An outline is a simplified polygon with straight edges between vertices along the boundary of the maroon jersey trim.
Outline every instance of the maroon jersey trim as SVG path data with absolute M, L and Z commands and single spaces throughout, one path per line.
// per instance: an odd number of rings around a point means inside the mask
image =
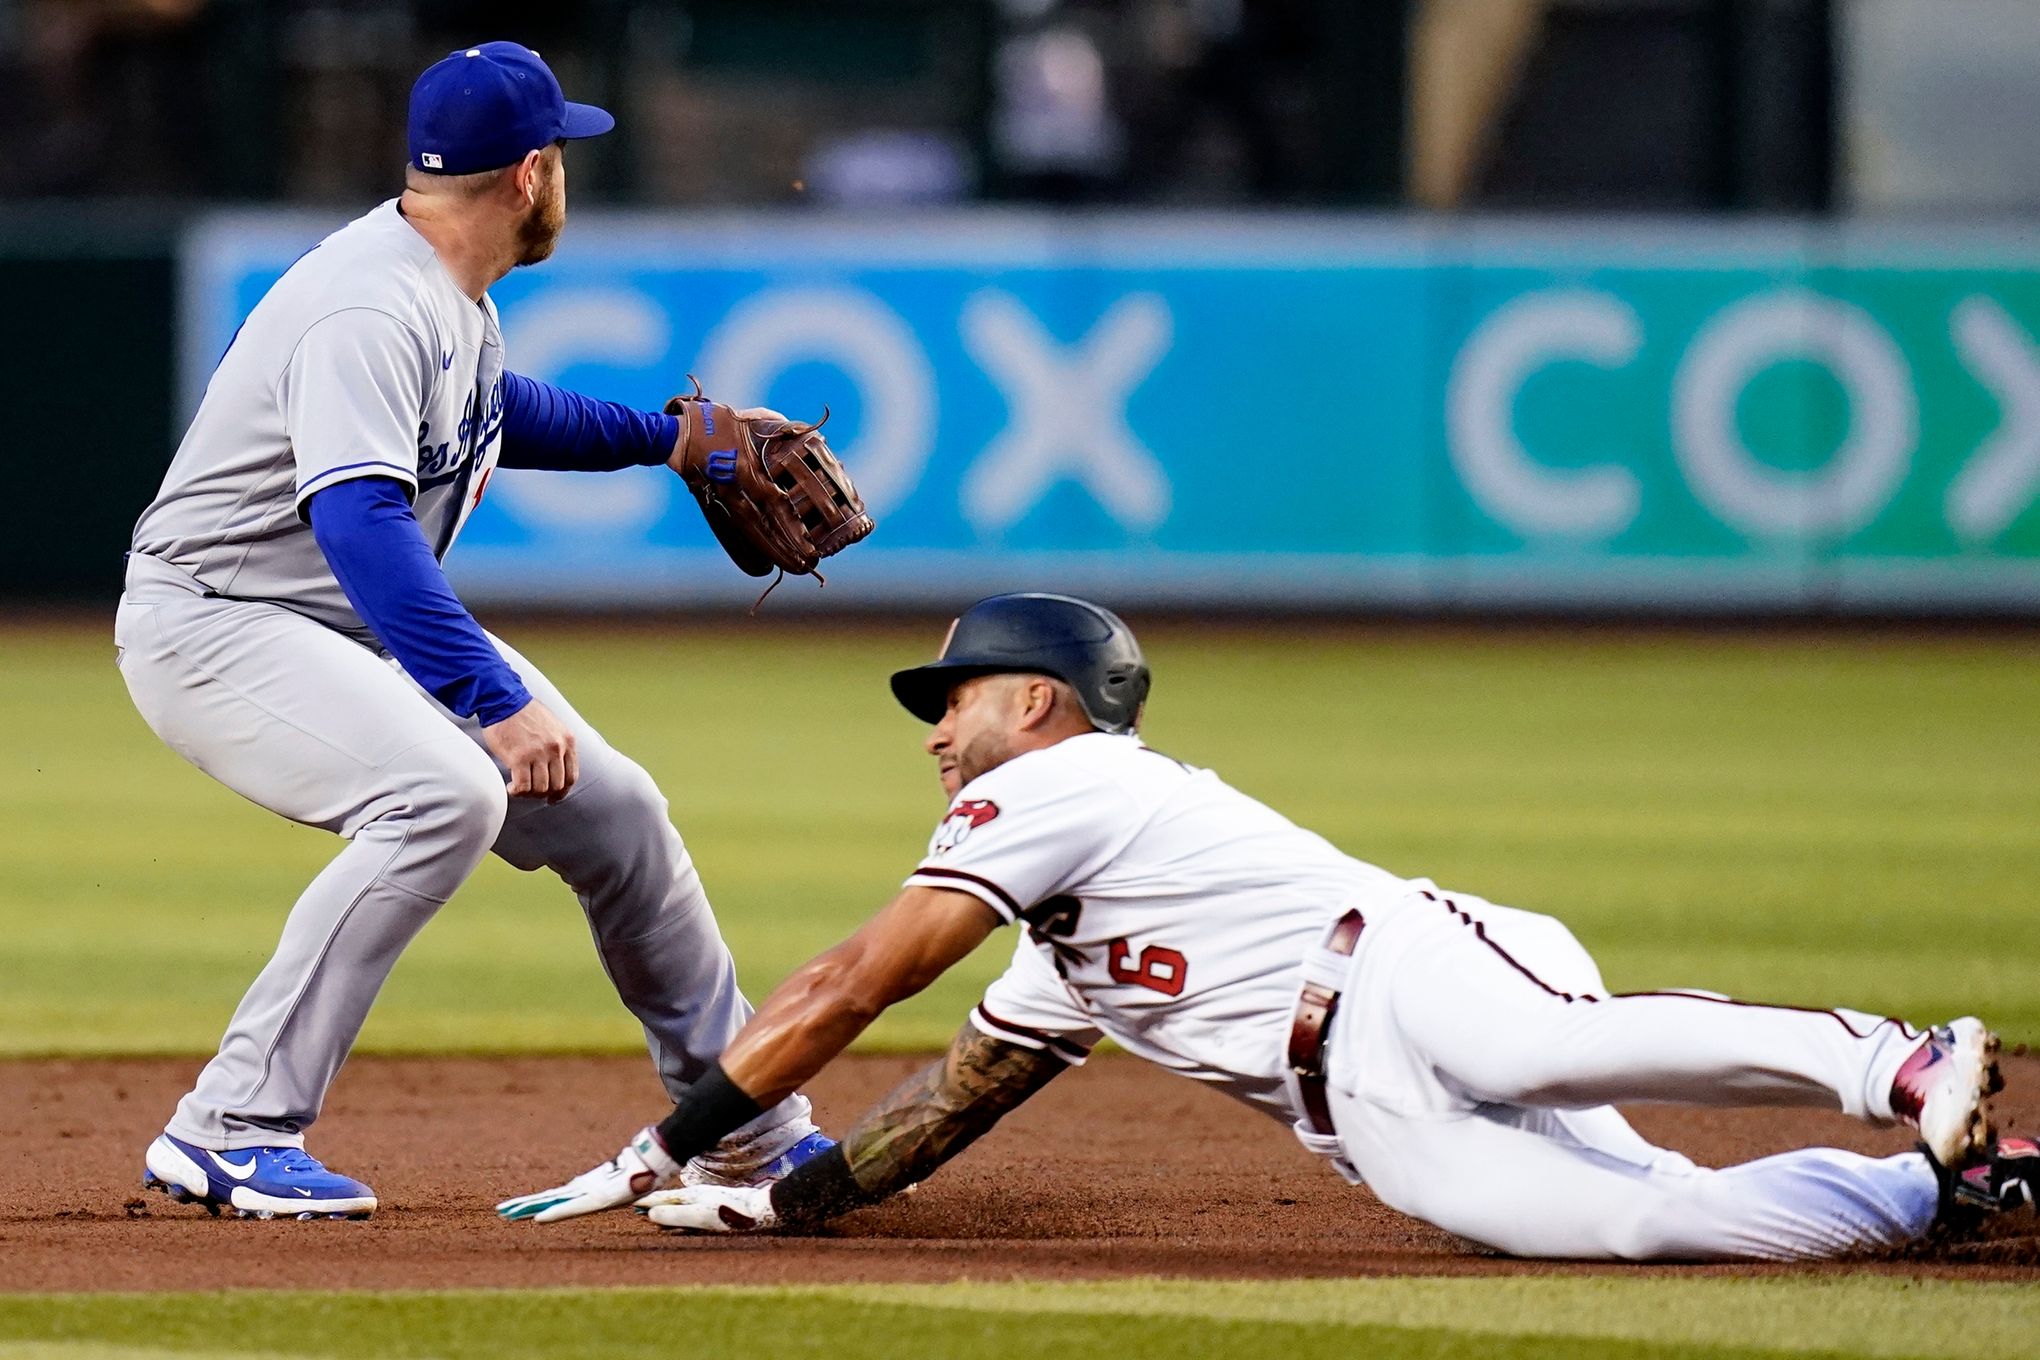
M 964 871 L 940 867 L 924 866 L 916 869 L 911 877 L 916 879 L 929 878 L 943 878 L 957 880 L 975 885 L 994 895 L 1010 922 L 1018 919 L 1021 909 L 1016 899 L 1003 888 L 987 879 Z

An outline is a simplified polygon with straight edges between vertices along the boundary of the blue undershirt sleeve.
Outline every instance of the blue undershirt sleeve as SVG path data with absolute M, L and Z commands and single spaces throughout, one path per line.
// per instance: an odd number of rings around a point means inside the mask
M 629 467 L 658 465 L 667 461 L 679 436 L 678 418 L 590 397 L 508 371 L 503 374 L 504 400 L 499 466 L 510 468 L 568 471 L 611 471 Z
M 314 492 L 307 504 L 316 540 L 349 602 L 392 656 L 430 694 L 453 713 L 493 726 L 528 705 L 531 695 L 451 589 L 413 514 L 404 486 L 392 478 L 373 476 L 338 482 Z

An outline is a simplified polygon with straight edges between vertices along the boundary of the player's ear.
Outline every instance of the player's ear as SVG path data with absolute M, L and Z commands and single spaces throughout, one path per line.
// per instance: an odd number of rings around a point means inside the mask
M 1059 698 L 1057 682 L 1047 676 L 1031 675 L 1022 677 L 1022 683 L 1018 688 L 1019 722 L 1022 729 L 1031 730 L 1042 726 L 1056 710 Z
M 544 155 L 543 150 L 534 150 L 527 153 L 517 167 L 515 183 L 520 195 L 528 206 L 535 205 L 541 188 L 540 165 Z

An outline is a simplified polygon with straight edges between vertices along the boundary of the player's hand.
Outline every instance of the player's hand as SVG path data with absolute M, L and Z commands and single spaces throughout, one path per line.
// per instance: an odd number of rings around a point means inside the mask
M 658 1188 L 674 1183 L 681 1169 L 666 1152 L 653 1130 L 647 1127 L 610 1160 L 553 1189 L 511 1198 L 496 1205 L 496 1212 L 505 1219 L 551 1222 L 624 1206 Z
M 692 1233 L 727 1234 L 767 1231 L 779 1225 L 771 1200 L 771 1187 L 724 1187 L 703 1185 L 665 1190 L 650 1194 L 636 1201 L 639 1211 L 661 1228 Z
M 535 698 L 511 717 L 482 730 L 489 750 L 507 771 L 508 796 L 544 797 L 548 802 L 558 802 L 578 780 L 578 759 L 573 732 Z

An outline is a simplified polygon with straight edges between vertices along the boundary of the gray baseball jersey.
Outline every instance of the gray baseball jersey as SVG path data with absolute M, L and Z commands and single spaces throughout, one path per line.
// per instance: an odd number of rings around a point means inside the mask
M 584 721 L 533 664 L 491 638 L 527 689 L 574 733 L 582 779 L 562 802 L 509 798 L 478 722 L 446 711 L 380 651 L 333 576 L 304 516 L 309 497 L 350 477 L 389 476 L 409 487 L 425 538 L 442 557 L 476 502 L 496 460 L 502 416 L 502 343 L 493 305 L 467 297 L 391 201 L 333 234 L 299 260 L 258 303 L 220 363 L 156 500 L 139 520 L 115 631 L 123 680 L 151 729 L 198 767 L 261 806 L 349 842 L 294 904 L 275 955 L 250 987 L 222 1042 L 168 1127 L 173 1136 L 213 1151 L 300 1144 L 396 957 L 490 850 L 523 869 L 552 868 L 580 895 L 606 971 L 641 1022 L 669 1092 L 676 1098 L 707 1069 L 751 1014 L 694 867 L 653 780 Z M 794 1096 L 761 1117 L 725 1151 L 769 1160 L 812 1130 L 805 1099 Z
M 436 556 L 443 557 L 480 497 L 495 462 L 502 416 L 502 339 L 494 304 L 468 298 L 392 199 L 329 236 L 295 263 L 258 303 L 220 361 L 158 495 L 136 525 L 133 549 L 173 564 L 218 596 L 275 602 L 360 638 L 369 632 L 347 600 L 310 531 L 305 502 L 318 490 L 356 476 L 391 476 L 411 489 L 417 519 Z

